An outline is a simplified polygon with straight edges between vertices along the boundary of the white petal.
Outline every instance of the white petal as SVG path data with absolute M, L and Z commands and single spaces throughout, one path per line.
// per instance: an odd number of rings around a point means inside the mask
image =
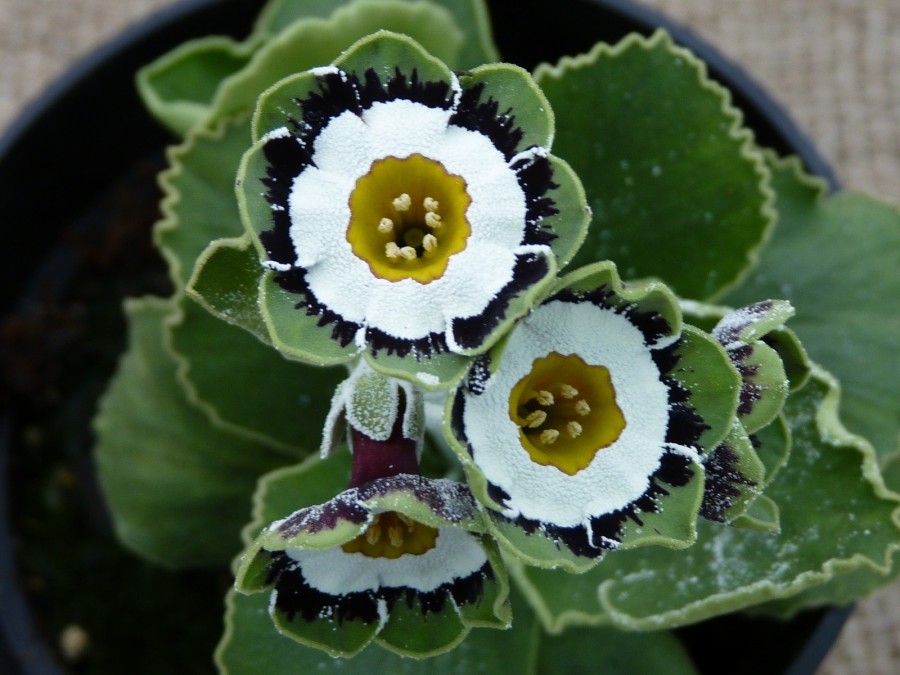
M 289 199 L 291 223 L 289 234 L 294 247 L 297 265 L 308 268 L 316 263 L 337 245 L 346 244 L 346 231 L 350 221 L 349 195 L 355 183 L 340 174 L 323 171 L 315 167 L 309 167 L 294 179 Z
M 368 127 L 373 156 L 380 157 L 392 156 L 402 158 L 418 152 L 430 157 L 433 148 L 445 131 L 452 111 L 431 107 L 404 99 L 398 100 L 377 103 L 363 112 L 362 119 Z
M 288 556 L 300 563 L 307 583 L 321 592 L 336 596 L 344 594 L 370 590 L 374 591 L 382 587 L 399 588 L 411 588 L 421 592 L 433 591 L 443 584 L 467 577 L 476 572 L 487 562 L 486 553 L 478 541 L 466 531 L 452 527 L 440 528 L 435 547 L 419 555 L 405 554 L 395 559 L 370 557 L 360 553 L 346 553 L 339 547 L 323 550 L 286 549 Z
M 480 314 L 497 293 L 511 281 L 516 252 L 488 244 L 471 243 L 465 250 L 451 257 L 445 272 L 440 278 L 426 284 L 409 279 L 378 284 L 366 312 L 366 324 L 392 336 L 403 339 L 417 339 L 432 333 L 444 333 L 452 318 L 464 318 Z
M 313 146 L 313 162 L 320 170 L 338 173 L 354 178 L 368 173 L 373 160 L 378 156 L 373 153 L 370 130 L 360 117 L 351 111 L 346 111 L 330 121 L 315 139 Z

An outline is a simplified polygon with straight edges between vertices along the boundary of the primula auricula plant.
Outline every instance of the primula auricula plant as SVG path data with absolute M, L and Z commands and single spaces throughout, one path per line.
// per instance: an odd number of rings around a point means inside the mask
M 804 607 L 849 601 L 883 583 L 899 541 L 898 496 L 884 482 L 896 474 L 896 336 L 898 210 L 858 195 L 827 197 L 795 162 L 758 147 L 723 89 L 708 79 L 702 64 L 660 32 L 529 71 L 498 61 L 481 3 L 358 0 L 335 8 L 275 0 L 244 43 L 214 38 L 187 44 L 141 71 L 138 84 L 150 109 L 185 141 L 170 151 L 158 240 L 176 289 L 172 297 L 130 301 L 131 345 L 97 419 L 99 469 L 121 538 L 138 553 L 172 567 L 236 562 L 216 663 L 223 672 L 259 673 L 333 667 L 352 656 L 361 669 L 460 669 L 471 663 L 503 672 L 530 672 L 596 660 L 628 639 L 615 629 L 648 630 L 634 667 L 652 670 L 649 653 L 688 673 L 693 668 L 666 629 L 755 605 L 758 612 L 786 617 Z M 846 382 L 844 399 L 826 366 Z

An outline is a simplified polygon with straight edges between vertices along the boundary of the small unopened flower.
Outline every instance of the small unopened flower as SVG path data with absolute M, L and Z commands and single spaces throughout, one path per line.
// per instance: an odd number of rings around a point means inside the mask
M 578 569 L 605 551 L 620 546 L 628 520 L 639 530 L 644 515 L 660 512 L 684 531 L 692 530 L 704 482 L 700 459 L 708 443 L 717 444 L 733 423 L 737 377 L 723 350 L 701 331 L 684 332 L 674 297 L 659 283 L 626 289 L 610 264 L 599 264 L 569 275 L 558 290 L 516 326 L 503 346 L 483 356 L 452 404 L 452 428 L 462 460 L 469 468 L 475 490 L 492 507 L 498 536 L 535 564 L 564 564 Z M 723 401 L 707 405 L 693 395 L 692 377 L 681 371 L 693 371 L 692 354 L 702 350 L 707 394 L 722 391 Z M 682 487 L 693 496 L 668 505 L 665 498 Z
M 248 224 L 281 292 L 271 289 L 263 293 L 276 343 L 307 358 L 342 360 L 364 350 L 378 367 L 378 357 L 409 356 L 424 363 L 440 354 L 469 355 L 485 351 L 514 319 L 528 310 L 531 295 L 551 280 L 560 257 L 564 263 L 580 242 L 588 214 L 579 183 L 566 165 L 549 154 L 553 123 L 549 106 L 526 72 L 509 65 L 487 66 L 457 77 L 406 37 L 383 34 L 361 41 L 331 67 L 320 68 L 283 81 L 261 99 L 255 126 L 260 140 L 247 155 L 241 187 Z M 372 67 L 384 52 L 404 55 L 403 61 L 384 68 Z M 522 110 L 506 105 L 503 91 L 516 91 L 515 100 L 534 104 Z M 444 379 L 445 373 L 425 375 L 425 382 Z M 289 301 L 297 312 L 279 309 Z

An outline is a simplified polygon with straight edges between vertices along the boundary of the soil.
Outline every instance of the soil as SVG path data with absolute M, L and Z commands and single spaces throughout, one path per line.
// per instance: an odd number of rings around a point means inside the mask
M 9 467 L 11 512 L 21 580 L 42 632 L 70 673 L 170 673 L 173 662 L 181 664 L 180 672 L 212 672 L 210 656 L 221 631 L 222 596 L 231 579 L 227 570 L 174 573 L 144 562 L 118 544 L 96 480 L 91 454 L 94 439 L 88 423 L 126 345 L 126 326 L 121 306 L 122 298 L 147 294 L 168 295 L 170 287 L 163 262 L 152 246 L 151 228 L 158 215 L 159 192 L 154 177 L 164 164 L 161 155 L 138 161 L 73 222 L 63 227 L 58 243 L 38 269 L 18 311 L 0 322 L 0 403 L 13 414 Z

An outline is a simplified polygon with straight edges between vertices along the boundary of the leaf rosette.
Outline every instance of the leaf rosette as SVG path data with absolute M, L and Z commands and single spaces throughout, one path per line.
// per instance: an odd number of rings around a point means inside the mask
M 484 352 L 530 307 L 581 243 L 589 215 L 581 185 L 565 163 L 549 154 L 554 122 L 548 103 L 525 70 L 505 64 L 484 66 L 458 76 L 407 37 L 383 32 L 359 41 L 331 65 L 284 79 L 261 96 L 253 122 L 254 146 L 246 153 L 240 170 L 238 194 L 243 220 L 267 269 L 259 285 L 259 302 L 273 345 L 293 358 L 322 363 L 345 362 L 362 353 L 375 369 L 437 389 L 459 380 L 472 355 Z

